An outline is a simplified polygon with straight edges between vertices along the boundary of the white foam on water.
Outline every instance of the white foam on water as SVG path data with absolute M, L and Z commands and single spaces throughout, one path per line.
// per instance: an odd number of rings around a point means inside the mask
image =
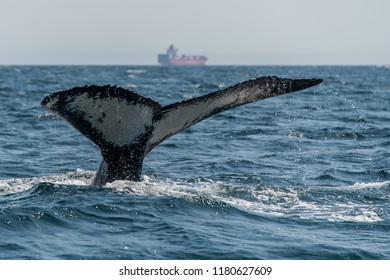
M 379 206 L 374 205 L 370 202 L 358 201 L 349 201 L 348 197 L 359 194 L 359 190 L 374 190 L 373 195 L 376 195 L 375 189 L 384 189 L 390 187 L 390 182 L 358 183 L 351 186 L 335 187 L 312 187 L 308 188 L 286 187 L 281 188 L 277 187 L 253 187 L 249 186 L 237 187 L 228 186 L 221 182 L 206 181 L 193 183 L 183 182 L 164 181 L 151 179 L 145 176 L 143 182 L 138 182 L 116 181 L 106 186 L 119 192 L 134 195 L 168 196 L 187 199 L 193 201 L 197 198 L 204 197 L 227 204 L 238 209 L 255 214 L 283 217 L 290 217 L 309 220 L 343 221 L 356 222 L 379 222 L 384 220 L 380 215 L 381 210 Z M 390 191 L 385 192 L 383 199 L 390 199 Z M 314 194 L 318 199 L 306 199 Z M 237 195 L 237 193 L 245 193 L 244 197 Z
M 383 221 L 381 214 L 382 210 L 381 205 L 377 205 L 363 199 L 348 199 L 352 197 L 367 196 L 379 197 L 383 201 L 390 201 L 390 181 L 365 183 L 356 183 L 350 186 L 332 187 L 277 187 L 255 186 L 236 186 L 232 183 L 216 182 L 204 179 L 191 182 L 183 182 L 151 178 L 144 176 L 142 182 L 120 181 L 109 183 L 104 187 L 125 195 L 156 196 L 166 196 L 185 199 L 191 201 L 201 201 L 205 199 L 226 204 L 243 211 L 260 215 L 297 218 L 308 220 L 317 220 L 359 222 L 378 222 Z M 91 183 L 95 173 L 91 171 L 78 170 L 74 172 L 70 172 L 62 175 L 54 176 L 18 179 L 10 179 L 0 180 L 0 195 L 4 195 L 26 191 L 39 183 L 49 183 L 63 185 L 87 186 Z
M 125 71 L 130 74 L 140 74 L 148 72 L 146 71 L 148 70 L 140 69 L 129 69 Z
M 380 189 L 382 199 L 390 200 L 390 194 L 389 190 L 382 191 L 390 186 L 390 182 L 376 182 L 374 183 L 357 183 L 351 186 L 335 187 L 324 187 L 298 188 L 285 188 L 281 189 L 275 188 L 252 189 L 251 192 L 255 200 L 251 201 L 236 198 L 232 197 L 225 199 L 235 205 L 247 211 L 257 213 L 277 216 L 296 217 L 301 219 L 358 222 L 379 222 L 384 220 L 379 214 L 382 212 L 380 206 L 374 205 L 370 202 L 363 199 L 359 200 L 347 200 L 354 196 L 359 196 L 361 190 L 366 190 L 365 195 L 377 196 Z M 317 196 L 317 199 L 308 199 L 303 197 Z
M 379 188 L 377 189 L 388 187 L 390 187 L 390 181 L 386 181 L 384 182 L 374 182 L 368 183 L 358 182 L 351 186 L 343 187 L 339 187 L 337 188 L 344 189 L 372 189 Z
M 6 179 L 0 180 L 0 195 L 4 195 L 13 194 L 29 190 L 39 183 L 48 183 L 62 185 L 87 186 L 91 184 L 95 172 L 91 171 L 86 171 L 79 169 L 75 172 L 69 172 L 61 175 L 26 178 L 16 178 Z

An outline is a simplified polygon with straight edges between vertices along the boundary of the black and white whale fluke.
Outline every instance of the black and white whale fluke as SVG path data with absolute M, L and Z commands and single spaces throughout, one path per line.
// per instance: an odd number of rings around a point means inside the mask
M 256 79 L 246 81 L 224 89 L 199 97 L 176 103 L 163 107 L 159 103 L 128 90 L 114 86 L 96 86 L 96 85 L 77 87 L 67 90 L 52 93 L 44 98 L 41 103 L 43 107 L 63 118 L 75 128 L 99 147 L 103 158 L 92 185 L 101 186 L 116 180 L 125 180 L 140 181 L 142 166 L 144 157 L 156 146 L 171 136 L 209 117 L 222 111 L 259 100 L 277 96 L 305 89 L 320 84 L 322 79 L 289 79 L 274 77 L 261 77 Z

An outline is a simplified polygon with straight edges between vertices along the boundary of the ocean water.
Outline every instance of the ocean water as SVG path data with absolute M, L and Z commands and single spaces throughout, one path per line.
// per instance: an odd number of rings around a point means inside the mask
M 96 66 L 0 66 L 0 259 L 390 259 L 390 67 L 250 67 L 234 66 L 216 67 Z M 88 187 L 100 162 L 99 150 L 64 121 L 41 108 L 40 101 L 50 92 L 87 84 L 113 84 L 133 90 L 164 105 L 208 93 L 245 80 L 264 75 L 274 75 L 291 78 L 323 78 L 324 84 L 303 91 L 246 105 L 214 116 L 174 136 L 157 147 L 145 158 L 142 182 L 116 181 L 98 189 Z

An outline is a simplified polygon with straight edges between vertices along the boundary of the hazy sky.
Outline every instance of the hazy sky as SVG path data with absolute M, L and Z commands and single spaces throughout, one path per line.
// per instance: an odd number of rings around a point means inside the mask
M 390 65 L 390 0 L 384 0 L 0 0 L 0 64 L 156 64 L 157 53 L 165 51 L 169 44 L 174 43 L 179 49 L 179 53 L 194 54 L 206 54 L 209 58 L 208 64 L 253 64 L 257 65 L 282 64 L 286 65 L 295 64 L 361 64 Z

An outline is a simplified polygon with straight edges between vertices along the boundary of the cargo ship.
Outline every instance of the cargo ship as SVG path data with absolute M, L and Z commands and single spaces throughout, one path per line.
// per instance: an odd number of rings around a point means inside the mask
M 170 45 L 165 54 L 158 54 L 158 63 L 164 65 L 205 65 L 205 64 L 208 59 L 206 56 L 202 55 L 180 55 L 178 54 L 178 50 L 174 45 Z

